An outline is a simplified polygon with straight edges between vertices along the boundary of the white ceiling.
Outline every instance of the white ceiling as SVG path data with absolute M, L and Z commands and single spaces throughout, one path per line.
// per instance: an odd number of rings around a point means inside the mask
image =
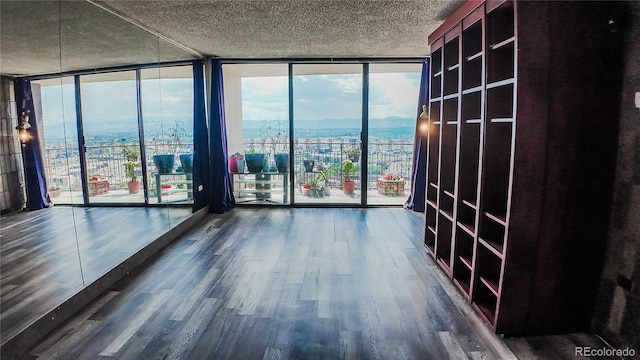
M 429 54 L 427 37 L 445 18 L 463 3 L 456 0 L 272 0 L 126 1 L 94 0 L 90 2 L 68 1 L 13 1 L 1 0 L 0 5 L 0 73 L 4 75 L 30 75 L 162 61 L 181 60 L 204 56 L 215 56 L 229 58 L 345 58 L 372 57 L 423 57 Z

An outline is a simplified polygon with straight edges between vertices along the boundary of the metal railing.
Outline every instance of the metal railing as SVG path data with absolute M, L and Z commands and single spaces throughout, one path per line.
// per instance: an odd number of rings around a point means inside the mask
M 125 164 L 129 161 L 124 154 L 124 148 L 139 148 L 139 144 L 106 144 L 87 145 L 85 154 L 87 173 L 90 180 L 94 176 L 108 181 L 110 190 L 125 188 L 128 180 L 125 170 Z M 61 145 L 45 148 L 45 170 L 47 182 L 50 187 L 57 186 L 65 190 L 82 190 L 80 156 L 79 156 L 77 144 L 68 144 L 65 146 Z M 147 170 L 149 174 L 156 172 L 153 157 L 158 144 L 146 144 L 146 158 Z M 192 148 L 192 143 L 184 143 L 180 144 L 171 144 L 172 148 L 177 149 L 177 154 L 190 153 Z M 141 181 L 142 175 L 142 169 L 139 153 L 137 159 L 136 175 Z M 179 157 L 175 156 L 174 168 L 179 166 Z M 153 181 L 150 175 L 149 182 Z
M 352 178 L 358 182 L 361 177 L 361 164 L 360 143 L 354 140 L 342 139 L 296 139 L 294 143 L 294 167 L 293 171 L 296 175 L 296 179 L 306 179 L 303 160 L 315 160 L 314 172 L 324 171 L 327 176 L 327 181 L 331 187 L 341 188 L 343 179 L 342 162 L 348 158 L 354 161 L 356 171 Z M 368 180 L 367 189 L 375 189 L 378 178 L 391 173 L 405 180 L 405 187 L 410 189 L 413 155 L 413 143 L 402 140 L 390 140 L 380 141 L 368 142 L 369 149 L 368 158 Z M 274 153 L 288 153 L 288 143 L 275 143 L 263 138 L 259 139 L 245 139 L 244 144 L 245 153 L 253 150 L 260 153 L 264 153 L 269 162 L 269 166 L 275 166 Z
M 350 157 L 355 163 L 355 174 L 351 177 L 358 182 L 361 178 L 361 157 L 359 153 L 360 146 L 359 142 L 337 139 L 299 139 L 294 142 L 294 172 L 297 179 L 305 179 L 303 160 L 315 160 L 315 172 L 325 172 L 329 187 L 341 188 L 343 179 L 342 162 Z M 405 187 L 410 188 L 413 154 L 413 144 L 403 140 L 369 141 L 368 166 L 369 172 L 367 189 L 375 189 L 377 179 L 390 172 L 405 180 Z M 110 189 L 126 188 L 125 164 L 127 160 L 123 151 L 125 147 L 140 146 L 136 144 L 108 144 L 86 145 L 86 165 L 89 178 L 95 176 L 108 181 Z M 77 145 L 68 144 L 45 148 L 45 167 L 48 184 L 71 190 L 82 190 L 80 163 Z M 252 149 L 266 155 L 270 166 L 275 167 L 274 153 L 288 153 L 288 143 L 273 144 L 264 139 L 246 139 L 244 143 L 245 153 Z M 146 144 L 146 152 L 147 173 L 156 172 L 153 157 L 158 144 Z M 192 144 L 180 144 L 178 153 L 191 153 Z M 140 162 L 136 169 L 137 177 L 142 178 Z M 176 156 L 175 167 L 179 166 L 178 156 Z M 153 177 L 149 175 L 150 183 Z

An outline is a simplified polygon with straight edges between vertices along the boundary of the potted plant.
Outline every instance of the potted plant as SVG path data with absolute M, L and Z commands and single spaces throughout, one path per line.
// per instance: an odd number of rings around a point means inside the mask
M 259 173 L 263 171 L 265 166 L 265 157 L 264 153 L 259 153 L 252 147 L 249 152 L 245 153 L 245 156 L 244 156 L 247 168 L 250 173 Z
M 303 165 L 305 169 L 305 172 L 313 172 L 314 164 L 315 166 L 315 162 L 314 160 L 310 160 L 306 159 L 308 160 L 303 160 Z
M 355 190 L 355 181 L 351 180 L 351 176 L 354 172 L 354 162 L 346 158 L 342 163 L 342 168 L 344 176 L 343 190 L 345 194 L 353 194 Z
M 243 173 L 244 171 L 244 155 L 239 153 L 240 152 L 236 152 L 236 153 L 230 156 L 229 156 L 228 160 L 229 172 L 232 173 Z
M 314 176 L 313 176 L 308 180 L 309 190 L 309 196 L 312 197 L 319 197 L 318 192 L 319 187 L 320 187 L 319 183 L 320 181 L 318 177 Z
M 358 147 L 354 147 L 344 151 L 344 152 L 347 156 L 348 159 L 355 163 L 356 163 L 359 161 L 360 153 L 360 148 Z
M 272 171 L 276 170 L 281 173 L 288 173 L 290 169 L 290 156 L 288 152 L 289 141 L 288 140 L 288 124 L 281 120 L 271 120 L 265 119 L 261 129 L 261 136 L 264 140 L 264 146 L 267 148 L 269 156 L 273 153 L 275 168 L 271 165 Z
M 57 185 L 52 185 L 49 187 L 48 194 L 52 197 L 56 197 L 61 195 L 61 188 Z
M 130 194 L 135 194 L 139 192 L 139 186 L 140 184 L 138 180 L 135 172 L 137 165 L 137 163 L 133 161 L 128 161 L 125 165 L 125 171 L 126 175 L 130 180 L 127 184 L 128 189 Z
M 123 157 L 128 161 L 138 161 L 140 155 L 140 151 L 139 146 L 135 145 L 128 145 L 128 144 L 123 146 L 122 151 Z
M 182 146 L 182 137 L 187 135 L 181 121 L 176 120 L 174 125 L 170 127 L 161 126 L 157 134 L 153 137 L 152 141 L 155 148 L 155 153 L 153 157 L 154 164 L 158 172 L 165 174 L 172 173 L 175 162 L 175 155 L 180 147 Z

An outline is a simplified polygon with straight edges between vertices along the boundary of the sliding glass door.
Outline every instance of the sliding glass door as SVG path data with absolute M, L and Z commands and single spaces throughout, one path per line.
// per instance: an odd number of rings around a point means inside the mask
M 409 195 L 411 187 L 412 165 L 420 80 L 421 64 L 403 64 L 379 63 L 369 65 L 368 142 L 368 205 L 403 205 Z
M 363 68 L 362 64 L 293 64 L 292 71 L 293 126 L 294 132 L 294 168 L 295 204 L 362 204 L 361 135 L 362 130 Z
M 82 128 L 84 135 L 84 153 L 88 198 L 90 203 L 144 203 L 144 193 L 140 188 L 137 178 L 141 177 L 140 168 L 140 143 L 138 127 L 138 115 L 135 70 L 80 76 L 82 115 Z

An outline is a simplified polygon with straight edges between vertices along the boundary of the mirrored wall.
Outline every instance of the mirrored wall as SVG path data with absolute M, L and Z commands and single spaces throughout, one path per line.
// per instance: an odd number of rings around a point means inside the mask
M 1 343 L 5 343 L 44 314 L 48 312 L 191 215 L 192 194 L 189 159 L 192 151 L 193 93 L 193 74 L 190 62 L 195 56 L 89 2 L 44 1 L 24 2 L 2 1 L 0 5 L 3 85 L 10 83 L 10 78 L 29 76 L 36 113 L 29 119 L 37 133 L 46 168 L 44 177 L 53 207 L 31 212 L 21 211 L 2 216 L 1 229 Z M 165 170 L 159 169 L 153 159 L 164 147 L 173 152 L 174 160 Z M 7 118 L 16 117 L 13 110 L 6 113 Z

